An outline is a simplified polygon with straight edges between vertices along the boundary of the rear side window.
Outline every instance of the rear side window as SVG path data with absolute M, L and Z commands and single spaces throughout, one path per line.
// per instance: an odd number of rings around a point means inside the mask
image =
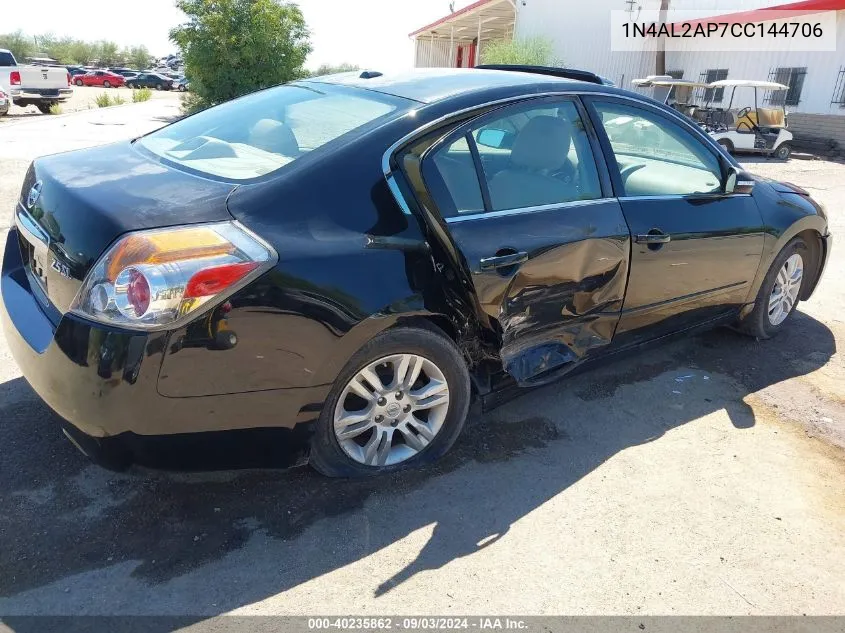
M 4 51 L 0 53 L 0 67 L 9 67 L 16 66 L 15 60 L 13 55 L 9 52 Z
M 410 101 L 375 92 L 321 84 L 317 87 L 301 85 L 286 85 L 261 91 L 211 108 L 144 137 L 138 143 L 162 158 L 204 174 L 235 180 L 247 180 L 266 175 L 350 133 L 364 131 L 409 109 Z
M 457 141 L 438 149 L 432 159 L 451 197 L 458 215 L 483 211 L 500 211 L 597 199 L 602 195 L 598 173 L 584 124 L 574 103 L 570 101 L 521 104 L 504 110 L 502 116 L 478 125 Z M 475 166 L 476 159 L 482 168 L 480 181 Z M 485 192 L 489 200 L 486 208 L 483 202 Z

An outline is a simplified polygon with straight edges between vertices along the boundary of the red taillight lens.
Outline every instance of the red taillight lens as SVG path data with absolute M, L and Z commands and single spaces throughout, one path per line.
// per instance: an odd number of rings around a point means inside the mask
M 21 76 L 19 71 L 12 71 L 9 76 L 10 85 L 21 85 Z
M 185 299 L 211 296 L 220 293 L 259 266 L 258 262 L 243 262 L 212 267 L 200 271 L 193 275 L 188 283 L 183 296 Z
M 70 310 L 85 317 L 114 325 L 146 330 L 171 327 L 187 320 L 201 308 L 223 300 L 240 286 L 272 267 L 278 258 L 272 248 L 237 223 L 223 223 L 187 226 L 130 233 L 121 239 L 103 255 L 87 276 Z

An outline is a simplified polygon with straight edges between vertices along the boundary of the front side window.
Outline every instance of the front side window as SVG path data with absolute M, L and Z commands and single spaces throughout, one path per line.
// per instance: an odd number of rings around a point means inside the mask
M 597 170 L 583 122 L 574 103 L 569 100 L 556 103 L 524 104 L 507 109 L 503 115 L 484 122 L 467 131 L 465 135 L 436 151 L 433 161 L 453 201 L 458 214 L 483 211 L 499 211 L 573 202 L 601 198 L 601 189 Z M 481 179 L 477 169 L 473 152 L 477 152 L 477 160 L 481 167 Z M 489 202 L 484 204 L 484 192 Z
M 285 85 L 265 90 L 213 107 L 146 136 L 138 141 L 141 146 L 164 159 L 204 174 L 235 180 L 247 180 L 266 175 L 347 134 L 362 131 L 411 108 L 412 102 L 396 97 L 370 91 L 321 84 L 317 85 Z
M 612 103 L 594 102 L 594 106 L 601 120 L 615 157 L 626 196 L 682 195 L 720 192 L 721 188 L 721 167 L 718 157 L 691 134 L 662 116 L 643 109 Z

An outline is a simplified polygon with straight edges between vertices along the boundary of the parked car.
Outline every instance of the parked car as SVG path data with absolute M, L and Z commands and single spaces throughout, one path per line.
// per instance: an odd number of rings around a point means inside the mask
M 157 90 L 171 90 L 175 81 L 158 73 L 141 73 L 127 82 L 127 87 L 132 88 L 153 88 Z
M 84 74 L 90 71 L 85 68 L 77 66 L 69 66 L 66 67 L 72 78 L 78 75 Z
M 173 89 L 179 90 L 180 92 L 184 92 L 190 90 L 190 84 L 186 77 L 183 76 L 173 82 Z
M 20 66 L 10 50 L 0 49 L 0 86 L 8 87 L 8 94 L 14 104 L 23 107 L 30 105 L 36 105 L 41 112 L 48 113 L 53 105 L 69 99 L 72 95 L 71 76 L 64 67 L 34 66 L 30 65 Z
M 0 318 L 10 350 L 30 385 L 65 421 L 65 430 L 87 454 L 114 467 L 131 460 L 142 438 L 271 426 L 283 437 L 279 449 L 331 476 L 365 476 L 429 462 L 445 454 L 462 431 L 472 396 L 490 405 L 506 390 L 545 384 L 593 361 L 692 329 L 728 324 L 763 340 L 786 329 L 799 301 L 811 297 L 827 261 L 832 241 L 825 210 L 801 187 L 751 176 L 690 119 L 651 99 L 602 84 L 599 77 L 559 69 L 554 76 L 505 70 L 429 69 L 398 75 L 336 75 L 269 88 L 203 111 L 133 141 L 37 158 L 25 177 L 2 263 Z
M 0 87 L 0 116 L 3 116 L 7 114 L 10 108 L 11 104 L 11 99 L 8 94 Z
M 125 78 L 121 75 L 105 70 L 95 70 L 84 74 L 76 76 L 73 81 L 78 86 L 101 86 L 106 88 L 123 86 L 125 82 Z
M 109 71 L 126 77 L 137 74 L 139 71 L 127 68 L 110 68 Z

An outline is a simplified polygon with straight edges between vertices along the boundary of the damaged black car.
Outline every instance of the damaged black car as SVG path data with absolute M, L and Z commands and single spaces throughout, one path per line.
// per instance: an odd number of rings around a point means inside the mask
M 86 454 L 109 465 L 130 463 L 136 438 L 191 437 L 207 432 L 273 428 L 292 463 L 305 460 L 330 477 L 369 475 L 427 463 L 445 454 L 461 432 L 473 397 L 493 405 L 501 394 L 548 383 L 585 364 L 681 332 L 727 324 L 765 340 L 787 325 L 799 301 L 813 294 L 832 244 L 825 212 L 802 188 L 751 176 L 690 120 L 653 100 L 605 85 L 590 73 L 499 69 L 426 69 L 399 75 L 347 73 L 270 88 L 201 112 L 130 142 L 39 158 L 29 168 L 6 242 L 2 273 L 2 324 L 14 356 L 32 387 L 61 418 L 65 432 Z

